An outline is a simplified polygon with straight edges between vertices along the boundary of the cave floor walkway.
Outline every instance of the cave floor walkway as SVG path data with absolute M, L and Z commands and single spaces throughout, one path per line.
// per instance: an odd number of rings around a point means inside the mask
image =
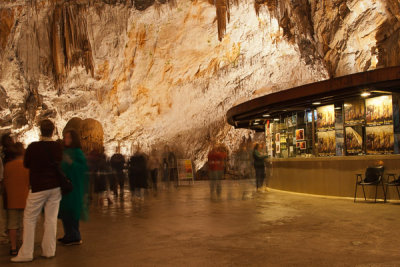
M 355 203 L 346 199 L 330 199 L 275 191 L 267 192 L 254 192 L 254 181 L 224 181 L 221 199 L 210 199 L 208 182 L 197 182 L 192 186 L 183 186 L 178 189 L 160 190 L 158 194 L 148 193 L 144 203 L 132 203 L 128 193 L 123 201 L 118 201 L 110 205 L 92 207 L 90 221 L 81 224 L 84 245 L 69 247 L 57 246 L 57 257 L 50 259 L 40 259 L 40 242 L 36 244 L 35 260 L 31 263 L 17 265 L 22 266 L 201 266 L 400 266 L 400 231 L 396 231 L 400 224 L 400 204 L 387 204 Z M 0 266 L 14 266 L 9 262 L 8 245 L 0 245 Z M 62 236 L 62 228 L 60 224 L 58 236 Z M 38 233 L 41 238 L 41 226 Z

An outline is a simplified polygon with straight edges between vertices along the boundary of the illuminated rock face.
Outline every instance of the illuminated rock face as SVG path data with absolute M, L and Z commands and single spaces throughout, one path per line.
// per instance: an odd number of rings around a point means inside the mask
M 106 150 L 110 153 L 120 141 L 123 152 L 130 153 L 133 145 L 140 144 L 146 151 L 153 145 L 161 146 L 167 142 L 178 150 L 182 156 L 195 158 L 199 167 L 202 163 L 212 141 L 225 142 L 230 150 L 235 149 L 244 136 L 248 137 L 251 132 L 234 130 L 225 123 L 225 112 L 233 105 L 259 95 L 333 77 L 371 69 L 399 64 L 399 4 L 397 0 L 343 0 L 321 1 L 257 0 L 253 2 L 217 1 L 215 6 L 207 1 L 95 0 L 64 1 L 48 0 L 28 2 L 18 0 L 0 2 L 0 120 L 2 132 L 12 130 L 22 141 L 29 142 L 37 138 L 36 122 L 47 116 L 55 120 L 59 134 L 72 117 L 97 119 L 103 125 Z

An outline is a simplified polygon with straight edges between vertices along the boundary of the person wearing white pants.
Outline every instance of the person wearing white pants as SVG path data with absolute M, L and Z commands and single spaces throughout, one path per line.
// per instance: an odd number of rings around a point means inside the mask
M 61 196 L 60 187 L 35 193 L 30 192 L 28 196 L 27 203 L 24 213 L 24 223 L 23 244 L 19 251 L 17 258 L 21 261 L 32 261 L 33 259 L 36 223 L 41 212 L 44 207 L 44 233 L 42 243 L 42 256 L 48 258 L 55 256 L 56 246 L 57 218 Z
M 42 241 L 42 257 L 49 258 L 55 257 L 56 245 L 57 219 L 61 197 L 60 180 L 59 166 L 62 160 L 62 148 L 60 144 L 51 140 L 55 128 L 53 123 L 49 120 L 43 120 L 40 125 L 40 128 L 42 136 L 41 141 L 30 144 L 27 149 L 24 159 L 24 166 L 30 170 L 30 183 L 31 189 L 28 196 L 24 213 L 23 226 L 24 224 L 23 239 L 23 244 L 19 251 L 17 256 L 11 259 L 12 262 L 28 262 L 33 260 L 35 234 L 35 230 L 38 218 L 44 208 L 44 233 Z

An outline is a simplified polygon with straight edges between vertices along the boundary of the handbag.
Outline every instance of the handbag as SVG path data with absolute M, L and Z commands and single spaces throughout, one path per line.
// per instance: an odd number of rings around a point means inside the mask
M 67 177 L 65 175 L 61 169 L 60 165 L 54 160 L 50 153 L 50 149 L 48 149 L 48 155 L 50 159 L 52 165 L 56 171 L 56 174 L 59 179 L 61 192 L 63 196 L 68 194 L 72 192 L 73 190 L 73 185 L 70 179 Z
M 73 185 L 70 179 L 68 179 L 60 169 L 58 166 L 58 174 L 60 178 L 60 186 L 62 195 L 66 195 L 72 192 L 73 190 Z

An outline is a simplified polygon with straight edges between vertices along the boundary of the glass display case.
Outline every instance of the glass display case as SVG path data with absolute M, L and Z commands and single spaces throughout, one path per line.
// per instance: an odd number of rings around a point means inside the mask
M 397 94 L 390 94 L 381 96 L 368 98 L 348 99 L 327 105 L 320 105 L 316 102 L 315 107 L 297 112 L 287 112 L 268 120 L 265 125 L 266 141 L 269 155 L 275 158 L 310 157 L 349 156 L 354 155 L 399 154 L 400 127 L 399 118 L 399 98 Z

